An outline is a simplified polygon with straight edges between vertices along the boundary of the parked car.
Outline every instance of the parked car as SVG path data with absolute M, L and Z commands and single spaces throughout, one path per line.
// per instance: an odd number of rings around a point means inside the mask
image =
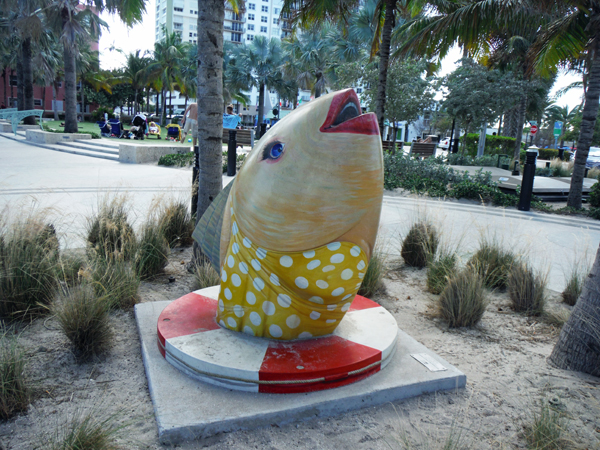
M 600 147 L 594 147 L 590 146 L 589 149 L 588 157 L 586 163 L 586 167 L 590 168 L 595 167 L 600 167 Z M 573 160 L 575 160 L 576 155 L 576 151 L 573 155 Z
M 448 150 L 450 143 L 450 137 L 447 137 L 443 139 L 438 143 L 438 147 L 444 150 Z

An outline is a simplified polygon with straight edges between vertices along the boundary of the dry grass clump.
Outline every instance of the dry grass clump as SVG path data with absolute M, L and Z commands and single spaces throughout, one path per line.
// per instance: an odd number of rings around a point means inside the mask
M 221 280 L 219 275 L 214 269 L 209 261 L 205 259 L 195 266 L 193 274 L 194 276 L 194 290 L 201 289 L 212 286 L 219 285 Z
M 560 158 L 553 158 L 550 163 L 550 168 L 552 169 L 554 177 L 571 177 L 573 170 L 573 165 L 569 164 L 564 164 Z
M 571 272 L 570 276 L 565 287 L 565 288 L 561 294 L 564 303 L 571 306 L 574 306 L 581 293 L 586 277 L 587 279 L 588 270 L 583 270 L 578 267 L 574 267 Z
M 357 293 L 362 296 L 370 297 L 383 290 L 384 289 L 383 278 L 386 273 L 386 254 L 383 252 L 381 244 L 375 244 L 372 255 L 360 287 Z
M 511 268 L 515 261 L 516 257 L 512 252 L 504 250 L 498 242 L 484 240 L 477 251 L 470 259 L 467 263 L 467 267 L 471 267 L 475 271 L 480 274 L 485 286 L 492 289 L 497 288 L 502 289 L 506 287 L 506 282 Z
M 5 420 L 10 418 L 19 412 L 26 411 L 29 403 L 30 394 L 30 390 L 27 385 L 24 373 L 25 361 L 25 357 L 23 352 L 17 345 L 16 339 L 9 336 L 5 332 L 0 335 L 0 419 Z
M 567 322 L 570 316 L 571 312 L 564 308 L 562 309 L 546 309 L 542 316 L 543 320 L 549 325 L 554 326 L 560 328 Z
M 75 414 L 64 423 L 58 426 L 53 435 L 45 437 L 45 440 L 40 447 L 46 448 L 50 450 L 118 450 L 124 448 L 116 444 L 115 439 L 121 431 L 123 427 L 118 425 L 115 415 L 103 416 L 96 411 L 91 410 L 84 413 L 80 412 Z
M 52 307 L 52 311 L 55 315 L 63 332 L 71 343 L 77 357 L 84 360 L 100 353 L 107 348 L 111 335 L 108 313 L 109 306 L 105 298 L 96 296 L 90 285 L 79 285 L 58 293 L 55 302 Z
M 188 246 L 192 244 L 192 233 L 194 229 L 194 223 L 188 208 L 187 204 L 182 201 L 171 200 L 165 204 L 160 206 L 158 217 L 159 226 L 163 235 L 171 247 L 179 245 L 184 246 Z
M 456 274 L 457 270 L 458 256 L 453 252 L 442 252 L 428 263 L 427 280 L 427 290 L 434 294 L 440 294 L 444 289 L 448 283 L 448 279 Z
M 138 290 L 140 283 L 140 279 L 138 275 L 131 267 L 129 263 L 120 259 L 116 259 L 107 261 L 99 259 L 93 262 L 92 266 L 83 273 L 85 283 L 92 285 L 95 295 L 104 299 L 109 308 L 118 308 L 125 309 L 130 308 L 139 301 Z
M 58 261 L 57 268 L 58 275 L 59 280 L 65 282 L 67 285 L 72 286 L 80 281 L 82 272 L 84 271 L 88 264 L 85 256 L 77 253 L 69 253 L 61 255 Z
M 426 266 L 436 253 L 439 242 L 439 238 L 438 233 L 434 226 L 426 222 L 420 222 L 413 225 L 404 239 L 401 248 L 401 255 L 407 265 L 414 267 L 422 268 Z
M 563 450 L 570 447 L 565 436 L 567 433 L 568 420 L 565 414 L 551 407 L 547 401 L 543 401 L 539 411 L 532 411 L 531 418 L 529 422 L 524 425 L 525 436 L 529 449 L 542 450 Z
M 516 311 L 532 315 L 540 315 L 544 312 L 544 308 L 546 300 L 545 294 L 546 278 L 536 274 L 524 261 L 513 264 L 507 281 L 507 285 L 512 308 Z
M 596 167 L 593 167 L 588 171 L 587 178 L 598 180 L 600 176 L 600 168 Z
M 4 223 L 0 225 L 1 244 L 0 249 L 0 315 L 7 317 L 20 317 L 40 311 L 51 302 L 54 289 L 57 284 L 56 273 L 56 266 L 59 255 L 59 244 L 53 224 L 47 224 L 44 212 L 32 212 L 24 217 L 18 218 L 9 226 Z
M 154 221 L 148 221 L 142 228 L 140 238 L 137 245 L 134 262 L 134 266 L 137 273 L 141 278 L 148 278 L 161 272 L 167 264 L 168 260 L 169 246 L 161 231 L 159 223 Z
M 487 305 L 487 301 L 482 278 L 478 273 L 468 269 L 465 269 L 457 275 L 449 279 L 447 285 L 441 294 L 438 300 L 438 310 L 442 318 L 448 322 L 449 327 L 470 327 L 475 325 L 479 322 L 483 315 Z
M 105 198 L 100 205 L 98 213 L 88 218 L 87 223 L 87 237 L 88 247 L 93 256 L 104 259 L 121 258 L 129 260 L 133 255 L 135 247 L 135 236 L 132 228 L 128 220 L 128 206 L 125 196 L 119 197 Z

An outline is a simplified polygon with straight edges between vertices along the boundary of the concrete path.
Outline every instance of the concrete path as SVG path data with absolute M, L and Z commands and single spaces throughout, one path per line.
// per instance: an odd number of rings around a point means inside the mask
M 0 211 L 8 205 L 11 210 L 34 203 L 38 206 L 52 208 L 60 230 L 64 233 L 64 244 L 70 248 L 83 246 L 83 232 L 85 228 L 85 217 L 96 209 L 105 194 L 126 193 L 133 202 L 133 219 L 139 224 L 143 222 L 154 199 L 164 195 L 190 200 L 192 170 L 160 167 L 153 165 L 126 164 L 47 150 L 0 137 Z M 565 285 L 565 275 L 579 257 L 592 261 L 600 241 L 600 221 L 532 212 L 525 213 L 516 210 L 482 206 L 472 202 L 448 201 L 396 196 L 386 191 L 381 220 L 381 240 L 389 254 L 399 255 L 401 239 L 415 219 L 427 217 L 441 227 L 447 245 L 460 245 L 459 251 L 465 260 L 476 248 L 482 236 L 497 240 L 521 253 L 526 253 L 537 267 L 549 273 L 549 287 L 560 292 Z M 231 179 L 224 176 L 224 185 Z

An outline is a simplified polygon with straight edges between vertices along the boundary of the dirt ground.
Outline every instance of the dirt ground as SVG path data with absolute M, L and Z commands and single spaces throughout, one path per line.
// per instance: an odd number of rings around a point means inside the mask
M 600 449 L 600 379 L 553 368 L 546 361 L 557 339 L 559 329 L 535 319 L 514 313 L 510 308 L 507 293 L 490 293 L 490 303 L 480 325 L 473 329 L 449 329 L 435 314 L 433 303 L 437 296 L 425 291 L 426 271 L 406 267 L 399 261 L 390 261 L 390 270 L 385 279 L 386 291 L 372 298 L 392 312 L 400 328 L 467 374 L 467 387 L 461 390 L 431 394 L 348 413 L 337 417 L 312 420 L 280 427 L 274 426 L 222 434 L 175 447 L 184 450 L 200 448 L 229 449 L 402 449 L 408 441 L 411 448 L 441 449 L 449 435 L 461 439 L 455 449 L 526 449 L 523 427 L 540 408 L 540 402 L 549 402 L 567 416 L 567 442 L 563 448 Z M 35 389 L 35 397 L 27 412 L 7 421 L 0 422 L 0 450 L 47 449 L 48 439 L 62 430 L 69 419 L 91 410 L 98 419 L 113 416 L 124 427 L 117 438 L 120 447 L 126 449 L 161 449 L 145 374 L 133 311 L 113 312 L 111 319 L 114 334 L 112 347 L 105 355 L 89 363 L 77 364 L 66 339 L 59 331 L 55 318 L 40 318 L 25 326 L 18 338 L 27 355 L 27 374 Z M 190 261 L 190 249 L 174 249 L 165 274 L 150 282 L 143 282 L 139 293 L 143 302 L 174 299 L 188 293 L 195 287 L 182 262 Z M 562 308 L 558 294 L 549 292 L 551 308 Z M 172 274 L 174 282 L 167 281 Z

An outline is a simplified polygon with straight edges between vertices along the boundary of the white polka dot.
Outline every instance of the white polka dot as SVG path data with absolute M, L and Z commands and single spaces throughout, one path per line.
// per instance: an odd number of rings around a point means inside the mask
M 329 285 L 326 281 L 322 280 L 317 280 L 316 284 L 319 288 L 324 289 L 328 288 L 329 286 Z
M 250 248 L 252 244 L 252 243 L 248 238 L 244 237 L 243 241 L 243 245 L 248 248 Z
M 313 250 L 305 252 L 304 251 L 303 256 L 306 258 L 310 259 L 314 257 L 315 255 L 315 251 Z
M 271 325 L 269 328 L 269 332 L 273 337 L 277 338 L 281 337 L 283 333 L 281 328 L 277 325 Z
M 254 331 L 248 326 L 244 326 L 243 330 L 242 331 L 247 334 L 254 336 Z
M 358 279 L 363 279 L 365 275 L 365 273 L 363 272 L 359 272 L 358 277 L 360 278 Z
M 309 285 L 308 281 L 306 278 L 302 277 L 297 277 L 295 280 L 295 285 L 302 289 L 306 289 Z
M 344 312 L 348 311 L 348 310 L 350 307 L 351 303 L 347 303 L 343 305 L 341 309 Z
M 325 272 L 329 272 L 335 270 L 335 266 L 331 265 L 326 265 L 328 266 L 323 267 L 322 271 Z
M 351 295 L 353 294 L 349 294 L 345 296 L 342 298 L 342 302 L 343 301 L 353 296 Z
M 235 236 L 238 232 L 238 227 L 236 222 L 234 220 L 232 227 L 232 232 Z
M 262 308 L 266 315 L 270 316 L 274 314 L 276 310 L 276 309 L 275 305 L 271 302 L 270 301 L 266 301 L 262 303 Z
M 321 261 L 317 260 L 312 260 L 314 261 L 310 261 L 307 265 L 308 270 L 312 270 L 317 267 L 321 264 Z
M 332 251 L 338 250 L 341 246 L 340 242 L 333 242 L 328 244 L 327 243 L 327 248 Z
M 226 282 L 227 280 L 227 274 L 225 270 L 222 270 L 222 274 L 221 278 L 223 282 Z
M 336 309 L 337 305 L 338 304 L 329 304 L 331 305 L 327 305 L 327 309 L 328 311 L 332 311 Z
M 233 215 L 234 213 L 234 211 L 232 207 L 230 209 L 230 214 Z
M 235 255 L 236 254 L 239 252 L 239 245 L 238 243 L 234 243 L 232 246 L 232 251 Z
M 231 317 L 227 319 L 227 324 L 232 328 L 236 328 L 237 326 L 237 322 Z
M 360 255 L 361 251 L 360 247 L 356 246 L 355 246 L 350 250 L 350 254 L 355 257 L 358 257 Z
M 234 286 L 239 287 L 241 284 L 241 280 L 240 276 L 234 273 L 231 277 L 231 281 Z
M 319 319 L 321 315 L 320 313 L 316 311 L 312 311 L 310 314 L 310 318 L 313 320 Z
M 360 288 L 360 287 L 362 283 L 358 282 L 360 283 L 356 283 L 358 284 L 354 287 L 359 288 Z
M 221 312 L 225 311 L 224 310 L 224 304 L 223 300 L 219 298 L 218 303 L 218 307 Z
M 300 324 L 300 318 L 296 315 L 291 315 L 286 319 L 286 323 L 289 328 L 293 329 L 297 328 Z
M 252 324 L 256 326 L 260 325 L 262 320 L 261 319 L 260 315 L 256 312 L 254 311 L 250 313 L 249 318 Z
M 363 270 L 365 267 L 365 262 L 362 260 L 358 263 L 357 268 L 359 270 Z
M 334 323 L 338 320 L 334 319 L 329 319 L 325 321 L 327 322 L 325 323 L 330 324 Z
M 225 288 L 224 293 L 225 297 L 229 300 L 231 300 L 232 296 L 232 294 L 229 288 Z
M 303 332 L 298 335 L 298 338 L 308 338 L 312 337 L 312 334 L 309 332 Z
M 251 262 L 252 267 L 257 271 L 261 270 L 261 265 L 259 261 L 255 259 L 254 258 Z
M 239 264 L 239 268 L 240 270 L 243 274 L 247 274 L 248 272 L 248 265 L 244 262 L 240 262 Z
M 229 255 L 227 259 L 227 265 L 231 268 L 233 268 L 235 261 L 232 255 Z
M 272 275 L 271 273 L 270 279 L 271 283 L 276 286 L 280 286 L 280 284 L 279 279 L 277 275 L 273 273 Z
M 262 248 L 258 248 L 256 252 L 257 256 L 259 259 L 263 259 L 266 257 L 267 253 L 267 251 L 266 250 Z
M 278 294 L 277 299 L 277 303 L 282 307 L 286 308 L 290 306 L 291 304 L 291 299 L 288 295 L 284 294 Z
M 347 280 L 351 278 L 353 274 L 353 271 L 350 269 L 346 269 L 341 272 L 341 277 L 343 280 Z
M 254 293 L 249 291 L 249 292 L 246 293 L 246 300 L 249 304 L 254 305 L 256 302 L 256 297 Z
M 335 263 L 340 263 L 344 261 L 344 255 L 340 253 L 338 253 L 331 256 L 330 261 L 332 263 L 337 264 Z
M 244 310 L 242 306 L 240 305 L 235 305 L 233 309 L 236 316 L 241 318 L 244 314 Z
M 318 304 L 324 304 L 324 300 L 320 297 L 316 296 L 314 296 L 310 298 L 309 301 Z
M 260 291 L 264 288 L 264 281 L 261 279 L 257 277 L 258 278 L 254 278 L 253 283 L 254 288 Z
M 344 288 L 340 287 L 335 289 L 334 289 L 331 294 L 333 296 L 338 296 L 344 293 Z
M 280 264 L 284 267 L 291 267 L 293 263 L 293 262 L 292 258 L 286 255 L 285 255 L 280 258 Z
M 222 320 L 220 320 L 219 323 L 222 327 L 226 327 L 225 322 Z

